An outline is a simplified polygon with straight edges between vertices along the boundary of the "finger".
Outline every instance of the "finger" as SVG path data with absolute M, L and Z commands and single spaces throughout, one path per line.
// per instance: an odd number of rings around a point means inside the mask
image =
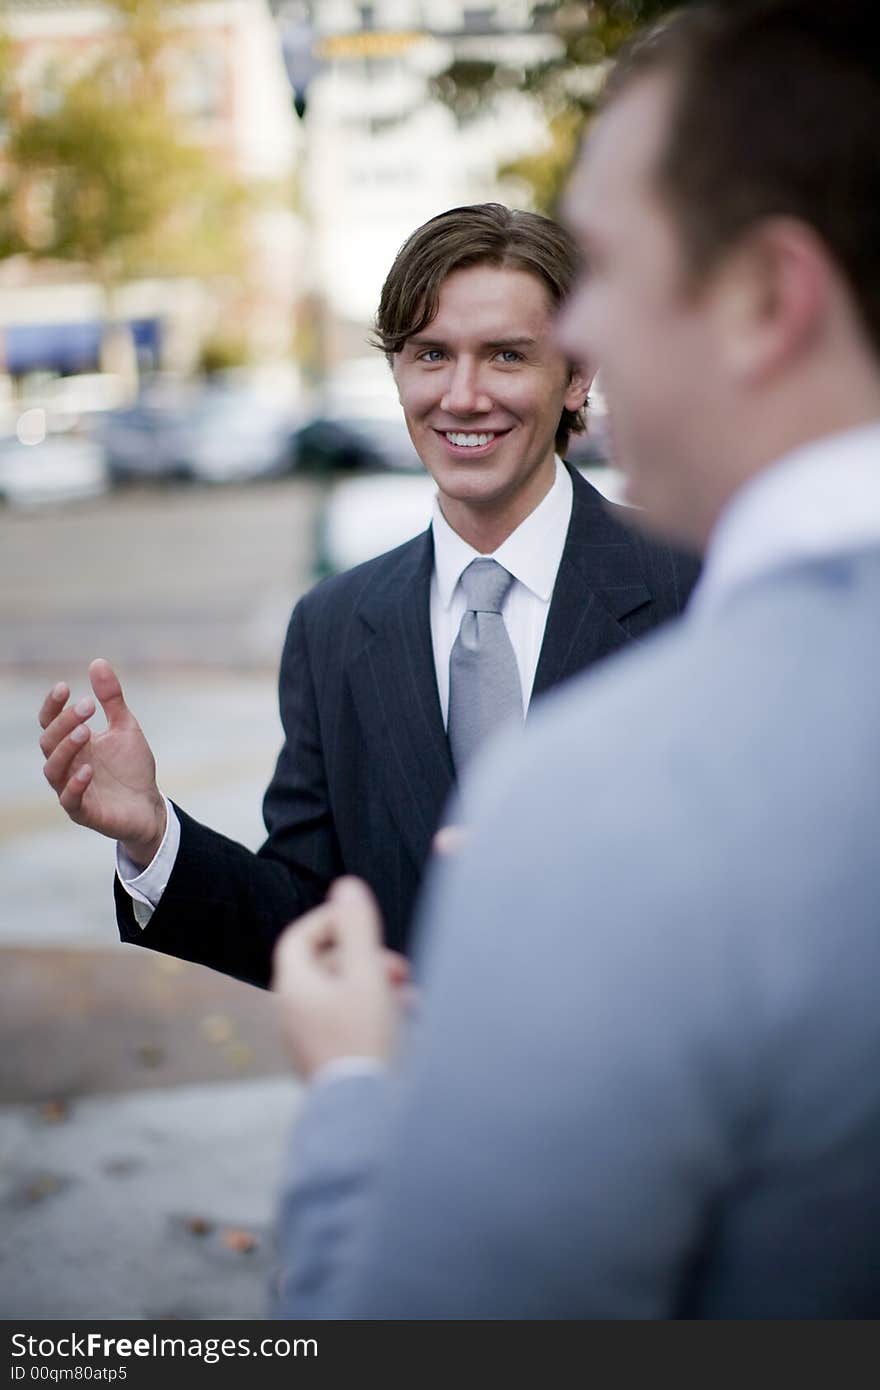
M 328 894 L 328 906 L 333 909 L 340 956 L 344 962 L 355 967 L 369 958 L 374 958 L 382 945 L 383 933 L 383 924 L 377 903 L 371 891 L 363 881 L 353 876 L 345 876 L 335 881 Z
M 63 707 L 69 696 L 69 687 L 63 682 L 58 682 L 46 696 L 40 708 L 38 717 L 41 728 L 46 729 L 56 717 Z
M 333 947 L 335 940 L 332 912 L 325 904 L 302 916 L 287 927 L 278 939 L 273 952 L 272 989 L 284 990 L 286 980 L 293 979 L 313 968 L 317 961 Z
M 118 726 L 134 722 L 134 718 L 126 705 L 123 694 L 121 684 L 113 668 L 106 659 L 97 658 L 89 665 L 89 675 L 95 695 L 101 704 L 109 726 Z
M 39 745 L 45 757 L 49 757 L 55 750 L 63 738 L 67 737 L 76 726 L 92 716 L 95 712 L 95 705 L 91 697 L 85 696 L 74 705 L 68 706 L 45 729 L 39 741 Z
M 92 778 L 92 767 L 85 763 L 69 780 L 62 790 L 59 796 L 59 802 L 68 816 L 75 817 L 80 811 L 83 796 Z
M 467 842 L 467 832 L 465 828 L 460 826 L 448 826 L 440 829 L 435 833 L 432 844 L 434 852 L 442 856 L 451 856 L 459 852 Z
M 336 917 L 331 908 L 325 906 L 321 914 L 308 924 L 303 933 L 303 940 L 311 961 L 331 973 L 338 974 L 341 968 L 339 948 L 339 935 Z
M 316 956 L 324 954 L 338 946 L 337 915 L 329 904 L 324 904 L 305 915 L 294 924 L 296 929 L 294 942 L 304 953 Z
M 89 740 L 90 732 L 87 725 L 80 723 L 66 738 L 61 741 L 44 765 L 43 771 L 46 779 L 56 792 L 61 793 L 71 777 L 73 761 Z

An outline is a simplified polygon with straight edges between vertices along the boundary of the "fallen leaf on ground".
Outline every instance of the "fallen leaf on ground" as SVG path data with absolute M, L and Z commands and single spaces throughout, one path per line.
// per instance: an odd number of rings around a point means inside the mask
M 38 1202 L 58 1192 L 66 1185 L 63 1180 L 51 1174 L 44 1174 L 29 1182 L 24 1189 L 24 1198 L 30 1202 Z
M 186 1230 L 191 1234 L 198 1236 L 203 1236 L 210 1233 L 213 1229 L 213 1223 L 202 1217 L 194 1216 L 192 1217 L 184 1218 L 183 1224 Z
M 66 1101 L 58 1099 L 53 1099 L 45 1102 L 41 1105 L 39 1113 L 42 1119 L 48 1123 L 60 1123 L 66 1121 L 69 1114 L 69 1107 Z
M 229 1228 L 223 1231 L 221 1237 L 222 1244 L 227 1248 L 238 1253 L 248 1253 L 257 1248 L 258 1242 L 256 1237 L 246 1230 Z

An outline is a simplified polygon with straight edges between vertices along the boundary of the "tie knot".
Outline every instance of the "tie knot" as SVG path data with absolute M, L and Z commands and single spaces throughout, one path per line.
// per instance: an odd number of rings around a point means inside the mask
M 486 558 L 472 561 L 462 573 L 461 580 L 465 595 L 468 611 L 500 613 L 502 604 L 514 580 L 513 576 L 494 560 Z

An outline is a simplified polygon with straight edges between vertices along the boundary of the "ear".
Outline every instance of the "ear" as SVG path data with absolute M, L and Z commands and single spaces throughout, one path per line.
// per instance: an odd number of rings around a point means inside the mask
M 822 242 L 807 225 L 792 218 L 777 217 L 764 222 L 726 259 L 713 288 L 721 355 L 728 372 L 743 386 L 770 379 L 811 349 L 826 324 L 830 309 L 833 270 Z
M 584 406 L 596 371 L 578 367 L 572 367 L 564 400 L 565 409 L 576 411 Z

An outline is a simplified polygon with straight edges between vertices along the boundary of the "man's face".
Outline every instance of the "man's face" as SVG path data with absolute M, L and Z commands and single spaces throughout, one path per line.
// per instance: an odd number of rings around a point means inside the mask
M 645 509 L 646 524 L 670 536 L 698 546 L 704 542 L 711 508 L 705 494 L 707 473 L 719 448 L 729 405 L 719 367 L 715 321 L 707 297 L 688 287 L 677 230 L 651 179 L 666 134 L 671 87 L 661 78 L 649 77 L 637 82 L 620 96 L 596 122 L 569 189 L 566 202 L 566 218 L 586 254 L 588 270 L 566 304 L 558 325 L 559 343 L 574 359 L 589 360 L 597 370 L 608 407 L 615 462 L 625 474 L 627 500 Z
M 409 432 L 417 452 L 436 482 L 447 518 L 454 526 L 460 512 L 527 515 L 552 485 L 556 432 L 563 408 L 578 409 L 583 403 L 588 383 L 579 376 L 572 377 L 566 357 L 555 342 L 551 300 L 542 280 L 525 271 L 482 264 L 452 272 L 441 285 L 436 317 L 394 357 L 393 371 Z

